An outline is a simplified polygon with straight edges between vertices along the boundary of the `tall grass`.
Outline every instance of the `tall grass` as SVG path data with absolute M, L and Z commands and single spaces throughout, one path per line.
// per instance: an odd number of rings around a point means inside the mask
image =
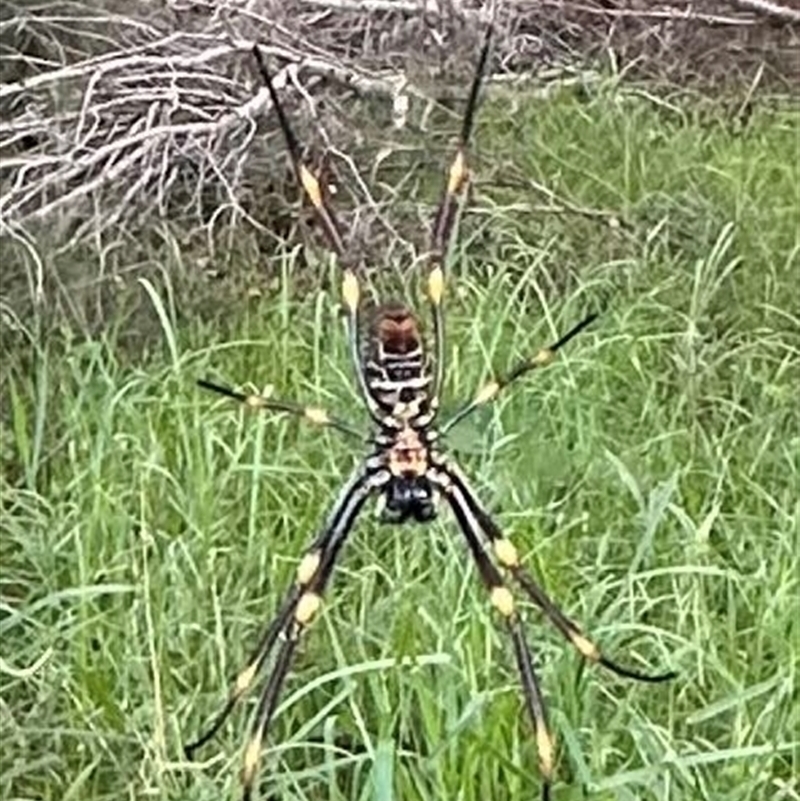
M 718 109 L 662 103 L 611 88 L 596 95 L 486 104 L 477 136 L 480 154 L 516 165 L 516 189 L 479 185 L 475 213 L 465 218 L 449 276 L 449 368 L 443 405 L 452 409 L 490 374 L 551 340 L 594 307 L 604 312 L 596 325 L 568 347 L 563 359 L 454 430 L 450 440 L 484 497 L 548 590 L 615 658 L 644 669 L 676 668 L 679 679 L 657 688 L 627 683 L 581 661 L 531 609 L 525 614 L 560 751 L 555 799 L 612 801 L 756 801 L 798 798 L 798 538 L 798 177 L 796 109 L 760 106 L 745 129 L 731 129 Z M 339 486 L 358 456 L 349 442 L 283 417 L 253 416 L 195 390 L 196 377 L 274 385 L 277 394 L 316 402 L 360 420 L 334 297 L 295 289 L 309 271 L 289 254 L 278 264 L 279 286 L 260 301 L 228 309 L 215 323 L 190 322 L 192 298 L 147 282 L 140 289 L 159 319 L 162 345 L 135 366 L 118 345 L 119 328 L 85 342 L 51 338 L 9 362 L 2 521 L 2 733 L 0 797 L 18 801 L 236 798 L 236 775 L 248 717 L 241 711 L 194 765 L 183 760 L 181 747 L 210 718 L 289 581 L 304 544 L 317 532 Z M 453 521 L 444 513 L 429 527 L 385 528 L 365 513 L 334 579 L 324 612 L 305 640 L 273 725 L 261 777 L 261 798 L 340 801 L 533 799 L 539 792 L 536 753 L 508 643 L 491 612 Z M 632 226 L 626 231 L 572 213 L 546 213 L 526 180 L 542 182 L 578 206 L 610 209 Z

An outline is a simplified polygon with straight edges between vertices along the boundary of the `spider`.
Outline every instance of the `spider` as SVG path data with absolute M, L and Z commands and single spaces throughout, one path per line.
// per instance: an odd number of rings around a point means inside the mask
M 279 123 L 299 183 L 342 270 L 342 289 L 350 354 L 361 397 L 373 423 L 370 451 L 344 484 L 318 536 L 306 550 L 297 567 L 295 581 L 230 690 L 227 702 L 200 738 L 185 747 L 188 759 L 215 735 L 277 649 L 271 671 L 259 699 L 243 761 L 241 776 L 243 801 L 252 799 L 262 745 L 301 636 L 319 612 L 334 566 L 364 504 L 371 497 L 378 499 L 381 521 L 388 524 L 432 521 L 442 498 L 448 504 L 465 539 L 490 600 L 509 631 L 527 709 L 533 724 L 541 774 L 543 801 L 550 799 L 555 757 L 554 741 L 548 726 L 545 705 L 517 607 L 506 577 L 510 578 L 584 658 L 628 679 L 656 683 L 674 678 L 676 672 L 648 675 L 612 662 L 551 599 L 522 566 L 517 549 L 488 512 L 460 467 L 439 445 L 440 436 L 518 379 L 551 362 L 558 351 L 597 318 L 591 313 L 555 342 L 486 384 L 448 420 L 437 427 L 438 395 L 443 381 L 445 343 L 443 309 L 445 259 L 458 207 L 468 182 L 467 153 L 479 92 L 488 59 L 492 32 L 487 29 L 466 107 L 457 148 L 446 175 L 446 183 L 432 226 L 430 246 L 427 255 L 427 289 L 434 343 L 433 370 L 425 352 L 416 316 L 407 306 L 393 302 L 379 307 L 364 337 L 360 336 L 360 287 L 335 215 L 316 176 L 302 159 L 300 144 L 289 123 L 258 45 L 252 51 Z M 240 392 L 202 379 L 199 386 L 236 400 L 253 409 L 287 412 L 361 438 L 359 429 L 317 407 Z

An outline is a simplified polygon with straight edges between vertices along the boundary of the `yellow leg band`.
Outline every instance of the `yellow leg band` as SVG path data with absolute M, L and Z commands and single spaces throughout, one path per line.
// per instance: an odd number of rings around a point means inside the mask
M 490 599 L 492 603 L 504 617 L 510 617 L 514 614 L 515 608 L 515 604 L 513 596 L 507 587 L 503 586 L 498 586 L 491 589 Z
M 342 286 L 342 294 L 346 305 L 351 312 L 357 311 L 359 305 L 360 295 L 360 291 L 358 281 L 354 273 L 351 269 L 347 269 L 344 274 Z
M 301 625 L 307 625 L 318 611 L 321 606 L 322 600 L 320 596 L 312 592 L 306 592 L 299 599 L 295 612 L 295 620 Z
M 303 586 L 308 584 L 317 572 L 321 559 L 319 551 L 312 551 L 304 556 L 298 566 L 296 576 L 296 580 L 299 585 Z
M 444 289 L 444 277 L 442 268 L 436 265 L 430 273 L 428 283 L 428 292 L 431 302 L 436 306 L 440 305 Z
M 502 538 L 494 541 L 494 547 L 495 553 L 499 561 L 504 567 L 509 568 L 517 567 L 519 563 L 518 553 L 514 545 L 507 538 Z

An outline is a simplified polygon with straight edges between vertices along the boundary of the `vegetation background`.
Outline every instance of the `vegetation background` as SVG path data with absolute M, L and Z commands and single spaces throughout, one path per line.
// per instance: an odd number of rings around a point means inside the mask
M 351 444 L 281 416 L 249 416 L 194 389 L 197 377 L 265 387 L 360 419 L 339 320 L 338 279 L 297 196 L 273 120 L 246 53 L 257 39 L 271 58 L 283 96 L 365 259 L 367 284 L 382 296 L 422 297 L 412 245 L 422 249 L 488 12 L 476 3 L 421 8 L 403 0 L 127 3 L 6 3 L 0 19 L 0 209 L 2 213 L 0 623 L 0 797 L 14 801 L 234 798 L 249 706 L 190 764 L 181 751 L 215 712 L 357 455 Z M 798 385 L 800 381 L 797 13 L 787 3 L 586 3 L 508 2 L 496 8 L 498 34 L 475 136 L 475 180 L 448 272 L 448 371 L 443 403 L 450 411 L 491 374 L 550 341 L 592 309 L 603 315 L 555 364 L 453 431 L 449 442 L 547 590 L 616 658 L 644 670 L 678 669 L 676 681 L 658 688 L 627 683 L 582 662 L 532 610 L 524 610 L 559 747 L 557 801 L 790 801 L 798 798 Z M 431 526 L 385 529 L 365 513 L 338 570 L 323 614 L 304 642 L 265 748 L 259 795 L 265 799 L 512 801 L 539 797 L 537 759 L 508 642 L 494 619 L 454 523 L 446 513 Z

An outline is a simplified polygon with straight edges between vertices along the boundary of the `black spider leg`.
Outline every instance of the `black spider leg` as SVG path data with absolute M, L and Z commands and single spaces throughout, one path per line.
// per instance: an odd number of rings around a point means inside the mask
M 542 611 L 550 621 L 585 659 L 597 663 L 620 676 L 642 682 L 657 683 L 673 679 L 677 676 L 676 670 L 657 674 L 643 673 L 621 665 L 605 656 L 596 644 L 586 637 L 579 626 L 567 617 L 521 565 L 515 546 L 505 536 L 484 507 L 459 466 L 450 460 L 444 470 L 460 492 L 473 517 L 493 546 L 497 560 L 509 572 L 525 593 Z
M 198 386 L 237 401 L 241 403 L 249 409 L 282 412 L 297 416 L 315 425 L 332 428 L 353 437 L 357 438 L 363 442 L 364 438 L 363 432 L 347 421 L 331 415 L 322 407 L 306 405 L 291 401 L 258 394 L 243 393 L 222 385 L 202 379 L 197 381 Z
M 249 801 L 252 797 L 263 742 L 285 678 L 289 670 L 299 638 L 312 621 L 321 606 L 322 595 L 329 580 L 336 560 L 351 531 L 356 518 L 367 498 L 388 480 L 388 473 L 376 465 L 368 464 L 355 472 L 343 488 L 322 532 L 306 551 L 297 568 L 295 583 L 286 596 L 276 617 L 267 629 L 250 658 L 233 683 L 227 702 L 208 728 L 198 739 L 185 747 L 186 756 L 191 759 L 195 751 L 209 741 L 219 730 L 241 697 L 248 691 L 270 655 L 280 641 L 272 671 L 260 696 L 250 738 L 245 751 L 241 779 L 244 801 Z
M 276 112 L 298 182 L 314 209 L 328 246 L 335 256 L 343 272 L 341 289 L 347 316 L 347 330 L 351 359 L 363 400 L 373 420 L 380 422 L 382 418 L 380 407 L 370 393 L 359 347 L 360 286 L 341 233 L 341 228 L 334 211 L 327 201 L 322 186 L 303 159 L 300 145 L 296 135 L 290 125 L 259 47 L 255 45 L 252 51 Z
M 469 179 L 468 156 L 468 147 L 476 110 L 480 87 L 486 70 L 493 29 L 488 26 L 468 98 L 456 151 L 447 172 L 446 183 L 433 221 L 428 258 L 428 296 L 432 315 L 435 347 L 434 352 L 435 373 L 431 397 L 437 397 L 442 387 L 445 365 L 445 330 L 443 309 L 444 279 L 444 267 L 457 213 L 461 200 L 465 195 Z
M 446 470 L 432 472 L 432 479 L 448 501 L 473 557 L 492 604 L 504 619 L 511 637 L 527 710 L 533 723 L 542 779 L 542 801 L 550 801 L 554 766 L 555 750 L 547 719 L 547 711 L 533 662 L 532 654 L 524 633 L 513 595 L 506 585 L 500 572 L 486 551 L 482 543 L 481 528 L 461 487 L 447 474 Z
M 442 425 L 440 431 L 444 434 L 479 407 L 493 401 L 498 393 L 523 376 L 538 368 L 546 366 L 554 360 L 557 352 L 595 320 L 598 315 L 594 313 L 586 317 L 557 341 L 549 346 L 542 349 L 532 357 L 523 360 L 506 373 L 491 380 L 481 387 L 472 400 L 467 403 Z

